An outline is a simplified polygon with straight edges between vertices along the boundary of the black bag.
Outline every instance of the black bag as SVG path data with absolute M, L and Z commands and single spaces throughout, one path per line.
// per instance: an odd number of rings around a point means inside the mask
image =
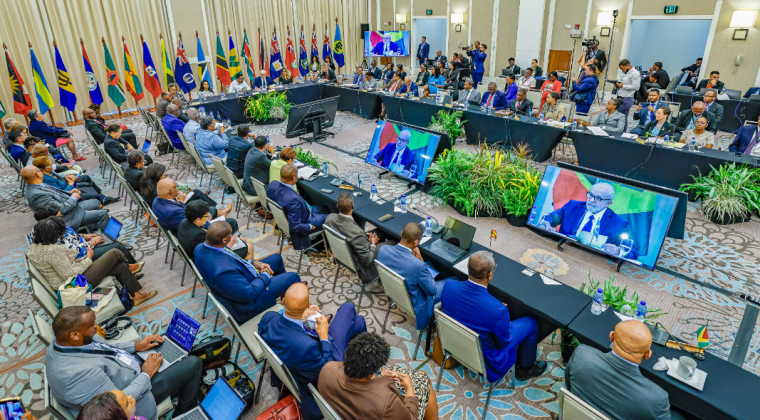
M 134 304 L 134 302 L 132 298 L 128 293 L 126 289 L 127 288 L 123 288 L 120 295 L 120 299 L 125 309 L 125 313 L 129 311 L 133 308 Z
M 169 147 L 169 142 L 167 141 L 163 141 L 165 142 L 160 142 L 157 146 L 157 155 L 162 155 L 168 153 Z
M 199 357 L 203 364 L 203 371 L 219 367 L 225 364 L 229 359 L 231 355 L 232 345 L 230 339 L 220 335 L 214 335 L 205 338 L 193 346 L 190 352 L 190 355 Z
M 201 394 L 205 397 L 215 382 L 220 377 L 227 381 L 232 388 L 239 394 L 241 398 L 246 404 L 243 414 L 252 409 L 255 392 L 255 385 L 248 375 L 238 366 L 234 362 L 228 361 L 219 367 L 206 371 L 200 388 Z

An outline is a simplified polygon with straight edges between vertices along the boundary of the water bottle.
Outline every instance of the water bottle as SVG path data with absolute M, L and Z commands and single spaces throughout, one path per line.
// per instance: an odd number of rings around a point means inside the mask
M 222 122 L 220 121 L 224 121 L 223 120 L 220 113 L 219 112 L 218 110 L 217 113 L 217 121 Z
M 372 201 L 376 201 L 378 198 L 378 194 L 376 185 L 373 183 L 371 187 L 370 198 Z
M 323 177 L 328 177 L 329 175 L 329 170 L 328 165 L 325 161 L 324 163 L 323 161 L 322 168 Z
M 407 89 L 407 90 L 406 94 L 407 98 L 411 98 L 411 93 L 410 89 Z
M 722 89 L 721 93 L 724 94 L 726 93 L 726 89 L 725 85 Z
M 231 120 L 228 118 L 226 122 L 226 129 L 228 130 L 232 128 Z
M 204 107 L 200 107 L 199 109 L 200 115 L 205 117 L 207 115 L 206 112 L 205 108 Z
M 578 127 L 577 121 L 575 118 L 573 121 L 572 127 L 572 131 L 577 131 Z
M 267 146 L 271 146 L 272 144 L 272 142 L 269 136 L 266 136 L 267 140 Z
M 440 91 L 439 90 L 436 94 L 436 103 L 437 105 L 441 105 L 443 101 L 441 95 Z
M 224 89 L 222 89 L 221 96 L 221 100 L 227 99 L 226 98 L 226 97 Z
M 594 295 L 591 310 L 594 315 L 598 315 L 601 314 L 603 306 L 604 297 L 603 293 L 603 289 L 599 288 Z
M 424 232 L 424 236 L 429 237 L 433 236 L 432 235 L 432 225 L 431 218 L 429 215 L 425 223 Z
M 407 213 L 407 200 L 405 195 L 402 195 L 401 199 L 400 204 L 401 213 Z
M 545 123 L 545 115 L 542 111 L 539 116 L 541 123 Z
M 694 152 L 694 144 L 696 144 L 692 141 L 693 142 L 689 142 L 687 146 L 687 151 L 692 152 Z
M 664 141 L 665 143 L 669 142 L 669 134 L 666 133 L 664 137 Z
M 492 115 L 493 113 L 493 106 L 488 106 L 487 109 L 487 115 Z
M 360 173 L 358 173 L 357 178 L 357 184 L 358 189 L 361 189 L 362 183 L 362 174 Z
M 643 322 L 645 318 L 647 310 L 645 301 L 642 301 L 637 305 L 636 310 L 634 315 L 634 319 L 639 320 Z

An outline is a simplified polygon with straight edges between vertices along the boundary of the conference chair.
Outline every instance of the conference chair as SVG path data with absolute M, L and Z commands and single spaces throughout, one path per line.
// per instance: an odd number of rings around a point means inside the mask
M 668 118 L 667 122 L 672 123 L 671 119 L 672 120 L 676 119 L 679 115 L 680 109 L 681 104 L 677 102 L 673 102 L 663 101 L 663 103 L 667 104 L 671 111 L 671 113 L 668 117 Z
M 687 95 L 691 96 L 693 92 L 693 89 L 689 86 L 678 86 L 676 89 L 676 93 L 678 94 Z
M 121 176 L 117 176 L 116 178 L 126 192 L 127 196 L 129 196 L 130 200 L 129 208 L 129 212 L 131 212 L 133 203 L 136 205 L 136 212 L 134 222 L 135 225 L 137 225 L 141 207 L 140 202 L 143 198 L 133 190 L 131 185 Z
M 196 286 L 199 280 L 204 289 L 206 289 L 207 293 L 204 303 L 203 312 L 203 319 L 205 319 L 207 315 L 207 311 L 210 294 L 210 289 L 203 278 L 200 274 L 196 267 L 194 263 L 190 265 L 190 266 L 195 278 L 191 294 L 191 297 L 194 297 Z
M 308 389 L 312 394 L 325 420 L 342 420 L 338 415 L 321 395 L 315 387 L 310 383 L 308 383 Z
M 146 125 L 146 137 L 152 141 L 155 134 L 154 125 L 153 119 L 147 109 L 141 108 L 138 105 L 138 110 L 143 121 Z
M 542 93 L 540 91 L 532 90 L 528 90 L 526 94 L 526 99 L 530 100 L 533 104 L 533 110 L 539 109 L 541 102 Z
M 565 108 L 565 112 L 566 118 L 569 121 L 573 119 L 575 113 L 575 109 L 576 103 L 571 101 L 563 100 L 559 100 L 558 102 Z
M 562 420 L 612 420 L 600 412 L 587 403 L 582 400 L 563 387 L 558 394 L 559 411 L 558 418 Z
M 160 247 L 160 240 L 162 232 L 168 239 L 167 231 L 161 224 L 150 206 L 142 200 L 143 208 L 147 214 L 148 213 L 150 220 L 149 219 L 148 231 L 151 225 L 150 221 L 152 221 L 159 230 L 157 235 L 156 248 L 157 251 Z M 167 249 L 165 259 L 165 264 L 168 259 L 168 247 Z
M 171 246 L 172 250 L 172 255 L 170 265 L 170 271 L 173 270 L 173 263 L 175 255 L 178 251 L 178 250 L 182 249 L 181 245 L 179 244 L 178 239 L 169 231 L 165 232 L 169 240 L 169 245 Z M 168 253 L 168 246 L 167 248 L 167 255 Z
M 665 94 L 674 90 L 676 87 L 680 79 L 680 76 L 674 76 L 664 90 Z M 662 89 L 661 92 L 662 94 Z
M 209 189 L 211 186 L 211 178 L 216 169 L 213 164 L 209 165 L 205 165 L 204 161 L 200 156 L 194 144 L 188 144 L 189 152 L 196 162 L 201 172 L 201 177 L 199 181 L 199 186 L 202 186 L 202 183 L 204 174 L 209 174 Z
M 289 241 L 290 236 L 289 223 L 282 207 L 271 199 L 267 199 L 269 209 L 273 215 L 279 231 L 280 232 L 279 243 L 280 247 L 279 252 L 281 254 L 286 237 Z M 300 270 L 305 249 L 297 250 L 294 245 L 293 249 L 300 251 L 297 273 L 300 273 Z M 313 241 L 322 234 L 318 230 L 309 234 L 310 240 Z M 321 240 L 311 245 L 316 245 L 322 242 L 324 240 Z
M 233 171 L 225 166 L 223 170 L 230 183 L 238 196 L 236 204 L 236 214 L 239 216 L 240 206 L 243 201 L 250 206 L 248 221 L 246 226 L 250 225 L 252 215 L 254 211 L 254 204 L 260 202 L 259 197 L 248 194 L 243 190 L 241 182 L 236 177 Z
M 164 143 L 161 140 L 162 137 L 168 144 L 167 153 L 171 153 L 171 158 L 169 166 L 174 163 L 174 157 L 176 150 L 168 135 L 168 134 L 160 121 L 156 124 L 160 131 L 159 132 L 160 134 L 158 143 Z M 179 160 L 176 167 L 179 168 Z
M 756 120 L 755 121 L 751 120 L 746 120 L 745 122 L 744 120 L 743 126 L 750 125 L 756 125 L 758 124 Z
M 358 271 L 354 264 L 351 251 L 346 240 L 345 236 L 324 224 L 323 231 L 336 264 L 336 274 L 332 290 L 334 293 L 339 273 L 342 266 L 357 274 L 358 276 Z M 366 286 L 379 279 L 379 276 L 366 282 L 359 278 L 362 288 L 357 308 L 361 308 L 361 301 L 366 292 Z
M 104 161 L 102 155 L 101 150 L 98 146 L 97 143 L 94 138 L 89 131 L 90 130 L 85 129 L 85 133 L 91 145 L 95 151 L 99 161 L 99 169 L 103 170 Z
M 55 293 L 51 293 L 52 290 L 46 280 L 41 281 L 31 277 L 31 293 L 33 298 L 51 318 L 55 317 L 59 311 L 57 299 Z M 101 322 L 115 315 L 124 313 L 125 309 L 118 296 L 113 296 L 111 300 L 106 307 L 96 313 L 96 321 Z M 107 277 L 99 287 L 113 287 L 113 277 Z M 109 284 L 106 286 L 102 285 Z
M 21 182 L 19 186 L 21 195 L 22 196 L 25 189 L 26 184 L 20 176 L 20 172 L 22 168 L 19 162 L 12 158 L 12 157 L 5 149 L 5 147 L 0 147 L 0 151 L 2 152 L 3 156 L 9 164 L 11 168 L 15 170 L 17 174 L 17 182 Z
M 233 185 L 229 178 L 227 171 L 225 169 L 225 165 L 222 159 L 215 156 L 210 156 L 212 163 L 215 168 L 217 174 L 224 185 L 231 186 Z M 222 191 L 222 197 L 221 204 L 224 204 L 226 190 L 223 186 Z
M 291 374 L 288 369 L 260 336 L 257 332 L 253 335 L 263 350 L 265 355 L 264 365 L 262 368 L 262 372 L 264 372 L 268 362 L 274 372 L 278 377 L 288 388 L 299 403 L 301 403 L 298 385 Z M 260 393 L 261 386 L 259 386 L 259 391 Z
M 176 131 L 176 132 L 181 142 L 185 148 L 185 150 L 184 151 L 180 150 L 180 152 L 184 152 L 189 156 L 191 157 L 191 165 L 193 159 L 191 154 L 190 153 L 189 143 L 186 139 L 181 131 L 177 130 Z M 177 166 L 179 167 L 179 155 L 178 158 L 178 162 Z
M 264 220 L 261 233 L 263 234 L 265 231 L 268 214 L 272 214 L 268 207 L 268 201 L 266 191 L 266 186 L 261 182 L 253 177 L 249 177 L 253 185 L 263 209 L 265 213 Z M 274 222 L 273 227 L 274 229 Z
M 35 335 L 45 346 L 48 346 L 55 338 L 51 324 L 49 324 L 39 315 L 34 314 L 29 308 L 27 313 Z M 107 340 L 108 344 L 113 344 L 131 342 L 135 342 L 140 340 L 140 335 L 137 331 L 134 326 L 131 325 L 122 331 L 119 337 L 111 340 Z
M 449 357 L 453 357 L 472 372 L 483 377 L 488 389 L 487 396 L 481 419 L 486 419 L 492 391 L 511 373 L 511 390 L 514 390 L 515 383 L 514 366 L 502 377 L 494 382 L 489 382 L 481 345 L 478 334 L 444 313 L 439 302 L 434 312 L 438 327 L 438 332 L 444 355 L 437 380 L 436 391 L 440 391 L 440 383 L 446 363 Z

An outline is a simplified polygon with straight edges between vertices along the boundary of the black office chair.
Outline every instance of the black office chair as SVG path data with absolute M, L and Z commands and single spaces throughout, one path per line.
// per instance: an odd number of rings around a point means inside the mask
M 689 86 L 678 86 L 676 89 L 676 93 L 686 95 L 692 95 L 693 91 L 693 89 Z

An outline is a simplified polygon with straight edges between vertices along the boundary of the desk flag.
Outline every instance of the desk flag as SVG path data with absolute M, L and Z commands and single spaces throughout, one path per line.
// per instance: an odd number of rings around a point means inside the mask
M 287 30 L 286 58 L 286 68 L 290 73 L 292 79 L 296 79 L 298 75 L 298 65 L 296 61 L 296 56 L 294 46 L 292 42 L 290 31 L 288 25 Z
M 319 59 L 319 54 L 317 46 L 316 24 L 313 24 L 312 38 L 311 51 L 311 56 L 317 56 Z
M 234 80 L 238 74 L 241 74 L 240 61 L 233 40 L 231 36 L 231 31 L 228 30 L 229 40 L 229 71 L 231 80 Z
M 163 77 L 164 81 L 164 85 L 167 86 L 167 91 L 169 83 L 175 83 L 174 73 L 173 72 L 171 62 L 166 49 L 162 34 L 160 34 L 160 40 L 162 57 Z
M 7 111 L 5 107 L 4 106 L 0 100 L 0 118 L 4 117 L 7 113 Z
M 179 38 L 177 46 L 177 54 L 175 62 L 176 82 L 183 92 L 187 93 L 196 88 L 196 82 L 194 77 L 192 74 L 192 70 L 182 40 L 181 33 L 179 33 Z
M 120 82 L 118 74 L 108 48 L 105 42 L 104 38 L 101 39 L 104 47 L 105 62 L 107 74 L 108 94 L 111 99 L 117 107 L 121 107 L 127 99 L 124 93 L 124 88 Z
M 216 61 L 217 77 L 221 82 L 224 87 L 228 87 L 231 82 L 229 69 L 226 58 L 224 54 L 223 46 L 217 29 Z
M 250 81 L 253 83 L 253 81 L 256 77 L 255 72 L 255 65 L 252 59 L 250 44 L 247 36 L 247 32 L 244 28 L 244 34 L 243 55 L 246 72 Z
M 303 29 L 303 24 L 301 27 L 300 43 L 299 62 L 299 71 L 301 76 L 305 76 L 308 73 L 309 63 L 306 50 L 305 39 Z
M 323 61 L 326 61 L 326 57 L 330 56 L 332 60 L 332 51 L 329 37 L 328 32 L 328 26 L 329 25 L 325 24 L 325 31 L 323 45 L 322 53 Z
M 496 240 L 497 238 L 497 234 L 495 230 L 491 230 L 491 232 L 489 242 L 489 247 L 491 247 L 493 240 Z
M 53 99 L 46 83 L 45 78 L 30 42 L 29 44 L 35 89 L 39 105 L 39 112 L 43 114 L 47 113 L 54 105 Z
M 57 75 L 60 102 L 62 106 L 71 112 L 74 112 L 77 101 L 76 94 L 69 75 L 60 54 L 55 41 L 54 40 L 55 57 L 56 61 Z
M 83 40 L 80 37 L 80 42 L 82 46 L 82 52 L 83 58 L 88 91 L 91 103 L 100 105 L 104 102 L 102 94 L 100 90 L 98 81 L 94 73 L 89 59 L 87 53 L 85 49 Z
M 281 55 L 280 51 L 279 44 L 276 33 L 276 28 L 274 28 L 272 38 L 270 50 L 271 54 L 270 63 L 270 76 L 274 79 L 279 77 L 283 69 Z
M 203 81 L 207 81 L 209 84 L 209 88 L 213 90 L 213 83 L 210 74 L 201 42 L 198 35 L 196 30 L 197 47 L 198 67 L 198 73 L 201 85 L 202 85 Z
M 270 69 L 264 52 L 265 50 L 264 40 L 263 39 L 260 28 L 258 29 L 259 45 L 259 71 L 264 70 L 267 76 L 271 75 L 270 74 Z
M 140 35 L 143 51 L 143 76 L 146 88 L 154 98 L 158 98 L 161 94 L 162 91 L 160 82 L 149 48 L 142 35 Z
M 138 75 L 127 46 L 124 37 L 122 36 L 124 55 L 125 81 L 127 90 L 137 102 L 144 97 L 143 89 Z
M 335 61 L 339 68 L 344 67 L 344 48 L 341 34 L 340 30 L 339 25 L 336 17 L 336 29 L 334 41 L 334 54 L 333 56 Z
M 701 349 L 705 348 L 709 346 L 709 338 L 708 336 L 707 325 L 704 326 L 698 329 L 696 333 L 697 337 L 698 348 Z

